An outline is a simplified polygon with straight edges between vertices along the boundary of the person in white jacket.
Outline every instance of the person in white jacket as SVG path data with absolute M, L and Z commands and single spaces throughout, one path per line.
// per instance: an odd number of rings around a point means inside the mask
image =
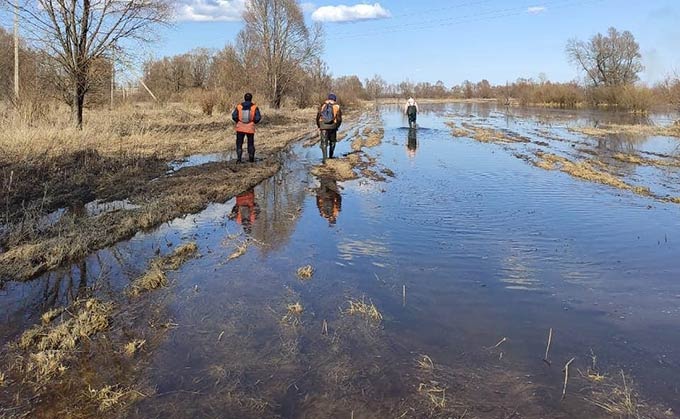
M 407 100 L 404 110 L 407 116 L 408 116 L 409 128 L 412 129 L 416 128 L 416 122 L 418 110 L 418 106 L 416 101 L 412 97 Z

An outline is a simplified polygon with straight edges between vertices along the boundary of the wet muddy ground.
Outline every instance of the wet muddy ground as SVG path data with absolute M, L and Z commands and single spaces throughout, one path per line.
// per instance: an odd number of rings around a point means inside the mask
M 318 169 L 321 153 L 317 146 L 304 141 L 283 152 L 279 172 L 250 191 L 93 254 L 82 262 L 26 282 L 4 282 L 0 291 L 2 354 L 0 365 L 1 416 L 142 417 L 424 418 L 599 417 L 677 417 L 680 410 L 680 261 L 677 257 L 680 207 L 671 198 L 679 196 L 676 138 L 591 137 L 577 131 L 612 116 L 565 112 L 510 110 L 489 105 L 423 105 L 417 131 L 409 131 L 397 107 L 385 106 L 350 125 L 338 147 L 357 179 Z M 560 156 L 575 165 L 583 161 L 628 185 L 648 188 L 649 194 L 576 175 L 565 170 L 540 167 L 540 155 Z M 60 326 L 77 334 L 72 347 L 47 341 Z M 142 293 L 132 291 L 155 268 L 159 286 Z M 52 373 L 40 375 L 38 358 L 61 354 Z M 669 163 L 654 166 L 612 157 L 618 152 Z M 196 254 L 174 263 L 176 248 L 196 244 Z M 80 321 L 91 307 L 104 322 L 93 325 Z M 210 156 L 188 160 L 212 165 Z M 24 332 L 40 324 L 36 336 Z M 61 306 L 67 311 L 42 316 Z M 567 387 L 564 369 L 569 360 Z

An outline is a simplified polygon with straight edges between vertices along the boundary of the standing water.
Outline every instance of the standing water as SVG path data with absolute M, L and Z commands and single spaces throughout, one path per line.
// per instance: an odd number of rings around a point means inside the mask
M 164 332 L 152 338 L 138 323 L 118 326 L 126 336 L 148 338 L 143 357 L 134 368 L 119 368 L 149 390 L 122 416 L 137 417 L 276 417 L 294 418 L 471 417 L 602 417 L 663 411 L 670 418 L 680 411 L 680 309 L 679 206 L 530 165 L 521 156 L 537 147 L 551 147 L 567 155 L 591 147 L 596 153 L 612 151 L 592 139 L 582 138 L 567 130 L 568 125 L 589 124 L 596 117 L 544 112 L 514 114 L 490 106 L 449 105 L 422 106 L 418 131 L 409 130 L 399 108 L 386 106 L 379 110 L 385 133 L 381 145 L 365 151 L 396 174 L 384 182 L 364 179 L 345 182 L 314 178 L 308 170 L 321 159 L 317 147 L 295 146 L 283 156 L 284 166 L 277 175 L 237 198 L 95 254 L 77 266 L 25 284 L 7 283 L 0 296 L 2 336 L 11 341 L 50 307 L 76 299 L 82 292 L 117 297 L 155 254 L 192 239 L 202 255 L 171 274 L 170 287 L 145 296 L 146 324 L 162 323 Z M 447 122 L 474 119 L 528 140 L 512 147 L 452 136 Z M 656 138 L 627 144 L 636 151 L 673 154 L 673 140 Z M 651 184 L 672 195 L 677 174 L 667 170 L 649 174 Z M 295 271 L 306 264 L 314 267 L 311 279 L 300 279 Z M 348 152 L 352 137 L 338 144 L 339 153 Z M 566 388 L 564 367 L 572 359 Z M 646 173 L 632 173 L 631 177 L 642 182 Z

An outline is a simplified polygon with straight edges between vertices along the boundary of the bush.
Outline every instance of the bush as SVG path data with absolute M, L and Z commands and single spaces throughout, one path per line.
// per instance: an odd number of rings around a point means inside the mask
M 645 87 L 629 85 L 623 86 L 604 86 L 594 87 L 589 90 L 590 101 L 592 105 L 610 107 L 637 112 L 647 112 L 654 104 L 654 98 L 651 90 Z
M 208 91 L 204 91 L 199 97 L 199 103 L 203 114 L 208 116 L 212 116 L 214 108 L 218 101 L 217 95 L 213 92 Z

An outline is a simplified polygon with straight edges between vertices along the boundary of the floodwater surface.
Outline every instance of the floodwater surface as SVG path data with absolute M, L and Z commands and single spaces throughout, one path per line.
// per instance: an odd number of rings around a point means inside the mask
M 410 131 L 398 107 L 382 106 L 378 114 L 385 131 L 382 145 L 364 151 L 395 173 L 384 181 L 362 179 L 346 182 L 314 178 L 308 170 L 320 161 L 320 149 L 298 145 L 283 153 L 284 166 L 277 175 L 227 203 L 215 203 L 203 212 L 180 219 L 94 255 L 78 265 L 28 283 L 6 283 L 0 293 L 2 340 L 13 341 L 48 309 L 90 294 L 121 301 L 123 291 L 157 253 L 165 254 L 183 242 L 196 241 L 201 255 L 170 274 L 170 286 L 141 297 L 167 327 L 161 337 L 149 340 L 137 367 L 124 370 L 149 391 L 117 415 L 129 417 L 282 417 L 286 418 L 473 417 L 608 417 L 605 400 L 612 401 L 621 384 L 635 390 L 642 417 L 657 408 L 674 418 L 680 407 L 680 205 L 573 178 L 563 172 L 542 170 L 517 156 L 537 144 L 532 141 L 511 147 L 452 136 L 446 122 L 476 120 L 526 137 L 553 153 L 577 153 L 570 141 L 601 154 L 620 147 L 672 156 L 677 147 L 673 138 L 599 140 L 573 134 L 568 127 L 593 123 L 592 115 L 534 111 L 512 111 L 488 105 L 422 105 L 417 131 Z M 678 169 L 666 168 L 629 175 L 668 196 L 678 193 Z M 350 312 L 349 301 L 376 306 L 381 319 Z M 148 336 L 144 324 L 112 325 L 131 338 Z M 300 280 L 295 271 L 306 264 L 314 268 L 312 279 Z M 572 358 L 569 384 L 564 395 L 564 365 Z M 340 154 L 350 152 L 351 134 L 336 149 Z M 549 331 L 553 329 L 547 363 L 544 359 Z M 241 257 L 231 257 L 238 248 L 247 249 Z M 288 308 L 299 302 L 303 311 Z

